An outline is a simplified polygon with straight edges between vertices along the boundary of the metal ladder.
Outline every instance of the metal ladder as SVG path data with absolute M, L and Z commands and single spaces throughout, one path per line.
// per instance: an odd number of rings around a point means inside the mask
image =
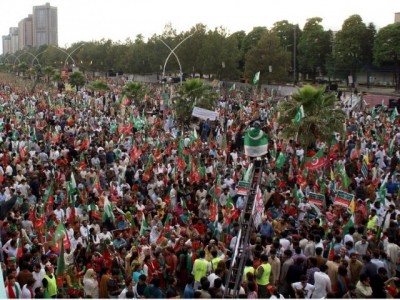
M 245 208 L 241 213 L 239 220 L 240 228 L 238 235 L 238 239 L 236 243 L 236 248 L 233 254 L 232 262 L 227 275 L 225 287 L 225 298 L 238 298 L 240 290 L 243 275 L 243 271 L 249 254 L 249 242 L 251 233 L 253 229 L 253 207 L 254 207 L 257 189 L 261 181 L 262 175 L 263 160 L 255 159 L 253 160 L 254 166 L 250 187 L 245 204 Z

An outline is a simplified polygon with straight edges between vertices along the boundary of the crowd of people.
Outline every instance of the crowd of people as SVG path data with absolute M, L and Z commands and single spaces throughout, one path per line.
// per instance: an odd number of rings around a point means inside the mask
M 400 135 L 398 118 L 386 107 L 352 111 L 343 106 L 347 114 L 345 135 L 337 137 L 337 144 L 330 147 L 319 141 L 315 150 L 325 147 L 324 164 L 312 172 L 304 166 L 304 159 L 312 154 L 294 141 L 285 139 L 277 121 L 279 101 L 287 101 L 269 96 L 267 89 L 256 94 L 250 89 L 220 90 L 217 121 L 203 120 L 198 125 L 177 123 L 173 111 L 163 103 L 162 93 L 168 92 L 168 85 L 159 84 L 150 87 L 145 99 L 144 109 L 122 95 L 123 86 L 109 81 L 110 91 L 99 93 L 83 88 L 76 92 L 37 86 L 34 92 L 9 80 L 0 83 L 0 165 L 1 245 L 0 249 L 5 291 L 8 298 L 221 298 L 231 296 L 233 286 L 225 286 L 241 228 L 240 215 L 246 204 L 245 192 L 239 191 L 241 181 L 245 180 L 253 159 L 244 154 L 244 136 L 253 121 L 259 121 L 268 138 L 269 143 L 259 189 L 262 197 L 262 208 L 255 219 L 239 294 L 242 298 L 398 298 L 400 288 L 400 270 L 399 151 Z M 347 207 L 336 201 L 339 190 L 353 196 Z M 314 194 L 323 195 L 324 201 L 316 204 Z M 283 164 L 277 162 L 280 152 L 286 153 Z

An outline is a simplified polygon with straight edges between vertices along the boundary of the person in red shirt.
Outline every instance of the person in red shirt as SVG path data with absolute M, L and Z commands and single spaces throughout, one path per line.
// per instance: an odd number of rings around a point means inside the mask
M 193 227 L 197 230 L 200 235 L 201 239 L 203 239 L 206 233 L 207 227 L 204 223 L 203 219 L 199 218 L 198 217 L 196 224 L 193 225 Z

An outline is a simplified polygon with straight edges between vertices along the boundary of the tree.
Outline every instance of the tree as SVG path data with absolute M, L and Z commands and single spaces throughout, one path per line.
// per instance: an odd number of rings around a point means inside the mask
M 53 67 L 49 65 L 44 68 L 44 73 L 46 77 L 46 81 L 49 82 L 51 78 L 55 73 L 56 70 Z
M 103 92 L 109 90 L 109 88 L 106 82 L 102 80 L 96 80 L 90 84 L 90 88 L 94 90 L 94 91 Z
M 83 73 L 79 71 L 76 71 L 69 75 L 69 76 L 68 80 L 69 84 L 77 89 L 85 84 L 85 77 Z
M 123 92 L 123 94 L 135 103 L 135 105 L 141 109 L 142 102 L 147 91 L 145 87 L 142 83 L 134 82 L 130 82 L 125 85 Z
M 267 31 L 262 36 L 260 40 L 256 46 L 248 51 L 246 56 L 245 73 L 245 77 L 249 80 L 251 80 L 256 72 L 260 71 L 260 83 L 285 82 L 288 80 L 288 72 L 290 68 L 290 53 L 281 46 L 280 40 L 276 33 Z
M 175 97 L 173 98 L 173 102 L 176 114 L 177 120 L 182 124 L 188 124 L 191 118 L 192 111 L 194 106 L 195 106 L 214 111 L 217 99 L 217 94 L 213 91 L 211 86 L 205 83 L 200 79 L 192 79 L 184 82 L 177 92 Z
M 346 117 L 345 112 L 340 108 L 335 107 L 336 96 L 332 93 L 325 94 L 325 88 L 317 88 L 307 85 L 298 91 L 298 93 L 292 95 L 292 99 L 281 103 L 279 107 L 280 115 L 277 123 L 284 125 L 283 133 L 286 138 L 294 139 L 306 149 L 312 148 L 315 144 L 317 140 L 329 144 L 335 132 L 344 133 L 344 124 Z M 303 106 L 304 116 L 298 124 L 293 121 L 301 106 Z
M 316 76 L 320 74 L 325 74 L 325 68 L 327 56 L 331 53 L 331 40 L 329 32 L 325 31 L 321 24 L 322 18 L 315 17 L 315 18 L 308 19 L 304 27 L 297 46 L 299 71 L 303 74 L 307 74 L 315 81 Z
M 381 29 L 377 34 L 374 42 L 373 51 L 374 63 L 379 66 L 383 65 L 390 66 L 395 66 L 391 69 L 393 70 L 395 86 L 396 91 L 400 91 L 400 70 L 399 66 L 400 62 L 400 23 L 395 23 L 387 26 Z
M 366 64 L 371 51 L 371 43 L 370 32 L 362 21 L 362 18 L 358 15 L 353 15 L 344 21 L 341 29 L 336 33 L 333 48 L 334 46 L 334 60 L 336 73 L 342 77 L 348 79 L 348 76 L 352 76 L 352 87 L 357 81 L 356 75 L 360 68 Z

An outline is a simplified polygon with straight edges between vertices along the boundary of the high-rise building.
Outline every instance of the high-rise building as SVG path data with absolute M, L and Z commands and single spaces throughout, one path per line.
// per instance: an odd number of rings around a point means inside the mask
M 58 21 L 57 8 L 51 6 L 48 2 L 45 5 L 33 7 L 32 23 L 33 33 L 33 47 L 39 47 L 43 45 L 58 45 Z
M 11 36 L 9 35 L 3 35 L 2 38 L 2 53 L 4 54 L 11 53 Z
M 396 12 L 398 13 L 395 13 L 395 23 L 398 22 L 400 22 L 400 12 Z
M 32 19 L 32 15 L 27 16 L 29 17 L 23 19 L 18 23 L 18 27 L 19 49 L 20 50 L 33 47 L 33 36 Z
M 10 41 L 10 52 L 13 53 L 17 52 L 18 50 L 18 27 L 12 27 L 9 29 Z

